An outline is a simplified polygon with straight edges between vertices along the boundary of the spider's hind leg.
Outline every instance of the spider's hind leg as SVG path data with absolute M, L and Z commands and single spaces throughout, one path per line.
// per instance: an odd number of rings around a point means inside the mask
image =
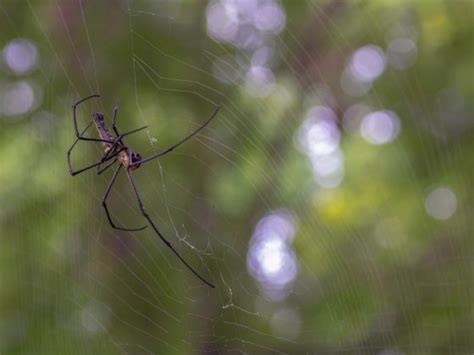
M 208 286 L 212 288 L 216 288 L 213 284 L 208 281 L 195 270 L 177 251 L 167 239 L 163 236 L 146 211 L 142 202 L 141 198 L 135 185 L 135 183 L 131 173 L 126 169 L 126 173 L 133 191 L 134 191 L 139 207 L 143 215 L 147 220 L 163 243 L 175 254 L 188 270 L 192 272 L 199 279 Z
M 122 164 L 119 164 L 114 173 L 109 183 L 105 192 L 102 200 L 102 204 L 105 210 L 107 217 L 108 220 L 112 228 L 124 231 L 139 231 L 144 229 L 148 226 L 146 224 L 145 226 L 138 228 L 126 228 L 120 227 L 115 225 L 111 218 L 111 216 L 108 209 L 106 201 L 108 197 L 112 187 L 122 167 Z

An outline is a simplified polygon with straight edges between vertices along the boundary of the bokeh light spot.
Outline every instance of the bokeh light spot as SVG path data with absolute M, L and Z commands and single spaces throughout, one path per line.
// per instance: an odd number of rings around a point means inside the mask
M 425 210 L 432 218 L 440 220 L 446 220 L 450 218 L 455 212 L 457 207 L 457 200 L 456 196 L 453 191 L 446 187 L 438 187 L 429 192 L 425 200 Z
M 407 68 L 414 64 L 417 54 L 417 47 L 414 41 L 408 38 L 398 38 L 391 41 L 388 46 L 387 53 L 387 60 L 390 66 L 394 67 L 395 69 L 402 70 Z
M 14 39 L 5 46 L 3 50 L 3 57 L 5 62 L 11 71 L 17 74 L 23 74 L 31 70 L 36 66 L 37 62 L 37 50 L 35 45 L 31 42 L 25 39 Z
M 109 324 L 112 313 L 111 309 L 106 305 L 102 303 L 95 301 L 90 301 L 86 306 L 82 308 L 81 313 L 81 322 L 86 331 L 90 333 L 97 333 L 106 331 Z
M 230 43 L 239 48 L 254 50 L 263 44 L 267 37 L 277 35 L 284 29 L 286 22 L 286 16 L 283 8 L 275 0 L 218 0 L 220 1 L 211 2 L 207 9 L 207 31 L 209 36 L 217 41 Z
M 25 81 L 21 81 L 15 83 L 9 84 L 0 89 L 0 112 L 7 116 L 15 116 L 23 114 L 29 111 L 33 106 L 35 99 L 34 89 L 30 83 Z
M 349 69 L 352 75 L 357 79 L 361 81 L 372 81 L 378 77 L 382 74 L 385 68 L 385 56 L 381 48 L 373 45 L 368 45 L 358 49 L 353 55 L 349 67 Z
M 298 141 L 303 150 L 310 156 L 317 155 L 325 155 L 333 152 L 338 148 L 340 139 L 340 134 L 335 122 L 335 114 L 330 108 L 323 106 L 315 106 L 308 110 L 306 119 L 298 132 Z
M 336 116 L 334 112 L 331 108 L 324 106 L 313 106 L 308 111 L 306 115 L 306 119 L 297 131 L 296 140 L 297 147 L 306 154 L 310 161 L 313 171 L 314 178 L 317 184 L 324 188 L 335 188 L 342 182 L 344 175 L 343 152 L 339 149 L 340 139 L 340 132 L 336 122 Z
M 272 32 L 276 34 L 281 32 L 285 25 L 285 15 L 280 6 L 273 2 L 268 1 L 255 12 L 254 19 L 254 23 L 256 28 L 262 31 Z
M 210 5 L 207 11 L 207 27 L 208 35 L 214 39 L 218 41 L 225 41 L 230 42 L 236 37 L 238 29 L 238 20 L 229 7 L 225 7 L 222 3 L 218 2 Z
M 295 231 L 294 221 L 288 213 L 283 211 L 277 211 L 267 215 L 260 220 L 255 228 L 250 244 L 247 256 L 247 266 L 250 273 L 255 279 L 259 281 L 261 287 L 265 294 L 271 298 L 279 298 L 287 291 L 288 287 L 296 277 L 298 271 L 295 254 L 292 249 L 291 244 Z
M 362 120 L 360 127 L 361 136 L 369 143 L 379 145 L 388 143 L 397 137 L 400 129 L 400 121 L 397 115 L 391 111 L 378 111 L 367 114 Z
M 264 97 L 268 95 L 275 86 L 275 78 L 272 70 L 266 67 L 260 66 L 252 66 L 247 73 L 246 82 L 246 88 L 251 95 L 257 97 Z

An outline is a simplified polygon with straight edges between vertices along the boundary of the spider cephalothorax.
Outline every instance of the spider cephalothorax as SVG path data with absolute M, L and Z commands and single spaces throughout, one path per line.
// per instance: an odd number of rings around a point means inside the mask
M 133 164 L 129 167 L 133 170 L 136 169 L 140 167 L 140 162 L 142 158 L 140 154 L 139 153 L 131 152 L 130 157 L 131 155 L 131 162 Z
M 182 144 L 202 130 L 217 114 L 219 108 L 218 106 L 205 123 L 175 144 L 146 158 L 142 158 L 139 154 L 133 151 L 124 144 L 124 137 L 131 134 L 142 130 L 147 127 L 143 127 L 124 133 L 119 133 L 116 127 L 116 117 L 118 109 L 114 108 L 112 124 L 113 134 L 107 129 L 103 113 L 98 112 L 92 113 L 92 122 L 80 133 L 77 125 L 76 110 L 77 106 L 88 99 L 95 97 L 99 97 L 99 95 L 92 95 L 81 100 L 73 105 L 73 121 L 76 135 L 76 139 L 70 148 L 67 152 L 67 157 L 70 174 L 75 175 L 95 167 L 97 167 L 97 173 L 100 174 L 119 162 L 103 196 L 102 203 L 108 220 L 112 228 L 127 231 L 137 231 L 146 228 L 147 226 L 132 229 L 120 227 L 114 224 L 108 209 L 106 201 L 113 185 L 121 169 L 124 168 L 131 187 L 134 193 L 143 216 L 149 223 L 158 236 L 166 245 L 194 275 L 207 285 L 213 288 L 215 287 L 193 269 L 162 234 L 146 212 L 132 176 L 132 171 L 136 169 L 142 164 L 162 156 L 170 152 Z M 99 161 L 79 170 L 74 170 L 72 167 L 70 157 L 71 152 L 79 140 L 87 141 L 100 142 L 104 150 L 104 154 Z M 89 129 L 92 124 L 94 124 L 100 138 L 94 138 L 84 137 L 83 134 Z

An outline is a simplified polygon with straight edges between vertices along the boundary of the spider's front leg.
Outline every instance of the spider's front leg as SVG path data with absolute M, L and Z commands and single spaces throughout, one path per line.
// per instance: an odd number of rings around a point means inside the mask
M 119 136 L 120 135 L 116 127 L 116 119 L 118 111 L 118 104 L 116 103 L 113 110 L 112 128 L 117 136 Z
M 68 150 L 66 154 L 67 156 L 67 160 L 70 174 L 73 176 L 79 174 L 92 168 L 98 166 L 104 162 L 109 160 L 117 155 L 118 153 L 110 155 L 104 160 L 105 156 L 103 157 L 97 162 L 78 170 L 74 170 L 72 166 L 71 159 L 71 153 L 73 149 L 76 145 L 80 139 L 78 138 L 77 137 L 71 146 Z M 81 133 L 82 134 L 86 132 L 90 127 L 92 125 L 92 121 Z
M 86 101 L 92 98 L 96 97 L 100 97 L 100 95 L 96 94 L 89 96 L 80 100 L 74 104 L 73 104 L 72 108 L 73 112 L 73 122 L 75 131 L 76 139 L 81 140 L 99 142 L 108 143 L 112 144 L 114 142 L 107 140 L 94 138 L 84 137 L 82 135 L 87 129 L 80 133 L 79 132 L 77 121 L 77 106 Z

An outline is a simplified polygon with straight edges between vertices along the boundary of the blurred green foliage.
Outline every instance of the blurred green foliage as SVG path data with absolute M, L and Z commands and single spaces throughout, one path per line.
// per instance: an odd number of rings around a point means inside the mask
M 285 30 L 273 40 L 275 85 L 268 95 L 257 96 L 245 83 L 245 64 L 251 61 L 249 52 L 212 40 L 206 32 L 206 1 L 153 1 L 7 0 L 0 3 L 0 47 L 17 38 L 26 38 L 37 46 L 38 64 L 33 71 L 16 76 L 2 60 L 0 67 L 0 148 L 2 159 L 0 174 L 0 354 L 132 354 L 243 353 L 471 354 L 474 348 L 473 247 L 474 158 L 473 121 L 473 1 L 281 1 L 287 17 Z M 118 123 L 122 131 L 148 124 L 146 132 L 127 138 L 127 143 L 145 156 L 175 142 L 206 119 L 215 105 L 223 105 L 218 118 L 198 137 L 156 163 L 142 166 L 135 174 L 148 211 L 180 252 L 218 285 L 216 290 L 207 289 L 189 274 L 149 230 L 130 234 L 110 229 L 100 202 L 111 173 L 98 176 L 94 170 L 71 178 L 64 155 L 74 138 L 70 107 L 78 99 L 100 91 L 102 98 L 79 108 L 82 128 L 94 110 L 102 110 L 110 120 L 114 102 L 119 101 Z M 337 188 L 326 189 L 316 185 L 308 158 L 296 148 L 297 132 L 310 106 L 329 105 L 336 112 L 342 132 L 344 110 L 356 103 L 364 103 L 377 110 L 393 110 L 400 118 L 400 134 L 392 143 L 372 146 L 358 134 L 341 134 L 345 178 Z M 268 299 L 247 271 L 247 252 L 254 227 L 263 215 L 282 208 L 294 215 L 297 228 L 293 243 L 299 271 L 290 295 L 279 301 Z M 417 55 L 415 64 L 401 71 L 389 66 L 365 96 L 351 97 L 341 89 L 340 77 L 354 50 L 371 43 L 384 48 L 397 33 L 416 38 Z M 130 227 L 144 223 L 124 177 L 120 178 L 110 198 L 114 217 Z M 22 115 L 2 115 L 7 85 L 23 80 L 32 84 L 36 99 L 32 108 Z M 435 220 L 425 210 L 426 195 L 436 186 L 448 186 L 457 196 L 456 212 L 447 220 Z M 73 155 L 75 166 L 85 165 L 101 155 L 99 146 L 81 141 Z M 237 73 L 235 80 L 225 84 L 214 77 L 216 58 L 225 58 L 225 73 Z M 284 308 L 298 315 L 297 321 L 275 329 L 275 315 Z M 447 90 L 461 96 L 466 109 L 449 111 L 443 93 Z

